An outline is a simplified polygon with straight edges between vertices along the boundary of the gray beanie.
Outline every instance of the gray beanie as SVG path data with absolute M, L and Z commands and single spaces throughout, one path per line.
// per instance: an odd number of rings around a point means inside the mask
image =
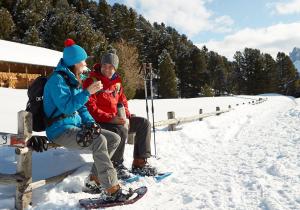
M 117 55 L 116 56 L 116 51 L 117 50 L 113 49 L 111 50 L 107 53 L 103 55 L 101 60 L 101 64 L 112 64 L 114 67 L 116 71 L 118 68 L 119 63 L 119 59 Z

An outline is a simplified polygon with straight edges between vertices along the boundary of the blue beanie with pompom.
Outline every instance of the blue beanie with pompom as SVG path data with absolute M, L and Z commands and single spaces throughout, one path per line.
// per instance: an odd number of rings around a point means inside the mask
M 74 40 L 70 39 L 67 39 L 64 43 L 65 49 L 64 47 L 63 54 L 63 59 L 64 63 L 68 66 L 72 66 L 83 61 L 87 59 L 87 54 L 83 48 L 78 45 L 75 44 Z

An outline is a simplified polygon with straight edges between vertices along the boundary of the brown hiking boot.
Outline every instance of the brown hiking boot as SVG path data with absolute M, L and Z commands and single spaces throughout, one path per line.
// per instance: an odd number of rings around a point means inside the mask
M 130 191 L 124 192 L 123 191 L 119 184 L 116 185 L 111 187 L 107 189 L 100 193 L 100 198 L 106 203 L 122 202 L 130 198 L 133 194 L 132 188 L 128 190 Z
M 134 159 L 132 165 L 132 173 L 135 174 L 143 176 L 153 176 L 157 175 L 157 169 L 149 164 L 147 161 L 147 159 Z
M 83 190 L 83 191 L 88 193 L 97 194 L 104 190 L 102 187 L 98 178 L 96 175 L 90 174 L 85 180 L 85 187 L 88 188 Z
M 120 189 L 120 185 L 118 184 L 116 185 L 111 187 L 105 190 L 109 195 L 111 195 L 115 193 Z

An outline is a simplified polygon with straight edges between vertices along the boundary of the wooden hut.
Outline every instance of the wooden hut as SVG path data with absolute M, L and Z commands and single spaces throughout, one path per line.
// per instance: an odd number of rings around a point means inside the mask
M 15 88 L 26 89 L 35 78 L 41 75 L 49 75 L 57 64 L 62 56 L 61 52 L 56 51 L 44 48 L 27 45 L 3 40 L 0 40 L 0 87 L 8 87 Z

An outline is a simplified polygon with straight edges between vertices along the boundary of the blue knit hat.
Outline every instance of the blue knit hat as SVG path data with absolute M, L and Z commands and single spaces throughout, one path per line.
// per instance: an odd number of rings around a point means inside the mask
M 74 41 L 71 39 L 67 39 L 64 43 L 65 47 L 63 51 L 63 59 L 64 63 L 68 66 L 72 66 L 83 61 L 87 59 L 87 54 L 83 48 L 78 45 L 76 45 Z

